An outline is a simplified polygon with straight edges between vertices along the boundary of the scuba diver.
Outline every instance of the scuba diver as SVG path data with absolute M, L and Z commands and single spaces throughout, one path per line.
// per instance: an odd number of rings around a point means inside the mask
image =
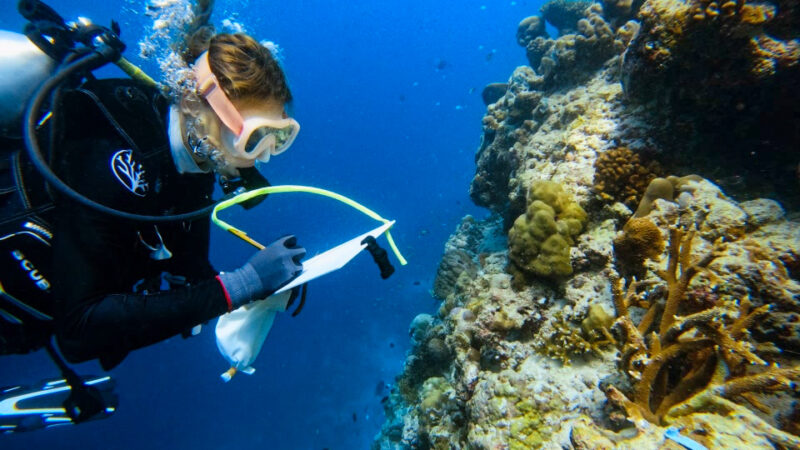
M 187 337 L 196 326 L 253 301 L 265 298 L 300 274 L 305 251 L 293 236 L 286 236 L 263 248 L 237 269 L 218 273 L 209 262 L 209 216 L 216 177 L 225 193 L 269 185 L 253 166 L 289 149 L 300 127 L 285 111 L 292 98 L 283 70 L 269 50 L 246 34 L 214 34 L 209 25 L 201 23 L 188 39 L 182 55 L 192 69 L 190 81 L 170 98 L 155 85 L 134 79 L 95 79 L 90 71 L 108 62 L 124 63 L 118 25 L 107 28 L 88 23 L 67 24 L 42 2 L 22 0 L 18 7 L 29 21 L 25 35 L 0 32 L 0 69 L 5 75 L 0 88 L 0 354 L 24 353 L 45 347 L 65 378 L 26 390 L 18 386 L 0 390 L 0 431 L 18 431 L 99 418 L 112 413 L 117 404 L 107 377 L 78 377 L 64 362 L 52 343 L 53 335 L 62 356 L 71 363 L 97 359 L 105 371 L 117 366 L 130 351 L 182 334 Z M 24 401 L 52 394 L 50 407 L 4 422 L 3 413 L 23 410 Z

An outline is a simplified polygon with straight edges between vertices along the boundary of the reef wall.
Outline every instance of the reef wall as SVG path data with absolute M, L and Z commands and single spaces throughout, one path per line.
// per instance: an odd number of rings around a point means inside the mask
M 488 104 L 470 194 L 475 203 L 492 211 L 486 219 L 465 218 L 446 244 L 432 294 L 442 301 L 436 315 L 421 314 L 411 324 L 412 349 L 385 405 L 387 419 L 372 448 L 677 448 L 674 432 L 710 448 L 800 448 L 800 410 L 796 393 L 800 362 L 800 231 L 798 166 L 800 10 L 792 1 L 606 0 L 601 3 L 552 0 L 536 15 L 521 20 L 516 38 L 525 51 L 530 65 L 515 69 L 507 82 L 488 85 L 483 97 Z M 559 29 L 557 38 L 546 35 L 545 21 Z

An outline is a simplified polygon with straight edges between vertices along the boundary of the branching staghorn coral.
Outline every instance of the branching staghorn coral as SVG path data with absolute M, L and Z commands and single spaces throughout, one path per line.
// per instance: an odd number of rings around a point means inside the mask
M 615 280 L 612 291 L 617 315 L 615 326 L 622 331 L 620 367 L 634 380 L 632 399 L 611 386 L 606 393 L 610 401 L 623 408 L 634 423 L 644 420 L 658 424 L 700 410 L 713 410 L 721 404 L 732 404 L 725 409 L 744 408 L 729 399 L 742 398 L 752 403 L 757 402 L 749 393 L 785 390 L 793 387 L 793 382 L 800 379 L 800 368 L 781 368 L 776 365 L 768 365 L 756 352 L 770 349 L 757 346 L 749 340 L 748 327 L 771 310 L 768 304 L 753 308 L 748 300 L 728 301 L 680 316 L 687 308 L 687 289 L 694 277 L 712 262 L 723 248 L 719 243 L 715 250 L 692 262 L 692 240 L 695 232 L 672 228 L 670 234 L 667 267 L 655 273 L 666 283 L 666 302 L 643 300 L 638 291 L 652 283 L 632 281 L 624 293 L 620 280 Z M 637 325 L 632 321 L 630 307 L 644 308 L 645 312 Z M 787 434 L 773 428 L 776 442 L 786 442 Z M 773 427 L 763 420 L 763 427 Z

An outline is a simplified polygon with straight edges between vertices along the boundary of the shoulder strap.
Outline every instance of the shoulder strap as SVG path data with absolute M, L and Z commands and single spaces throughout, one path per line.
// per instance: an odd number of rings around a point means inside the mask
M 89 81 L 74 91 L 84 96 L 97 106 L 99 110 L 116 132 L 136 150 L 146 153 L 155 149 L 161 150 L 167 140 L 165 119 L 168 108 L 168 100 L 158 89 L 127 79 L 103 79 Z

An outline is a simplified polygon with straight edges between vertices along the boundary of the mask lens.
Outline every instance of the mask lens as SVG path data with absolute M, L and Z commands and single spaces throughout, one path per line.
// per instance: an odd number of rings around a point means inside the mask
M 268 147 L 271 154 L 276 155 L 286 150 L 291 142 L 294 134 L 295 127 L 291 125 L 282 128 L 278 128 L 267 126 L 262 126 L 256 129 L 250 134 L 244 147 L 245 153 L 251 153 L 264 145 Z

